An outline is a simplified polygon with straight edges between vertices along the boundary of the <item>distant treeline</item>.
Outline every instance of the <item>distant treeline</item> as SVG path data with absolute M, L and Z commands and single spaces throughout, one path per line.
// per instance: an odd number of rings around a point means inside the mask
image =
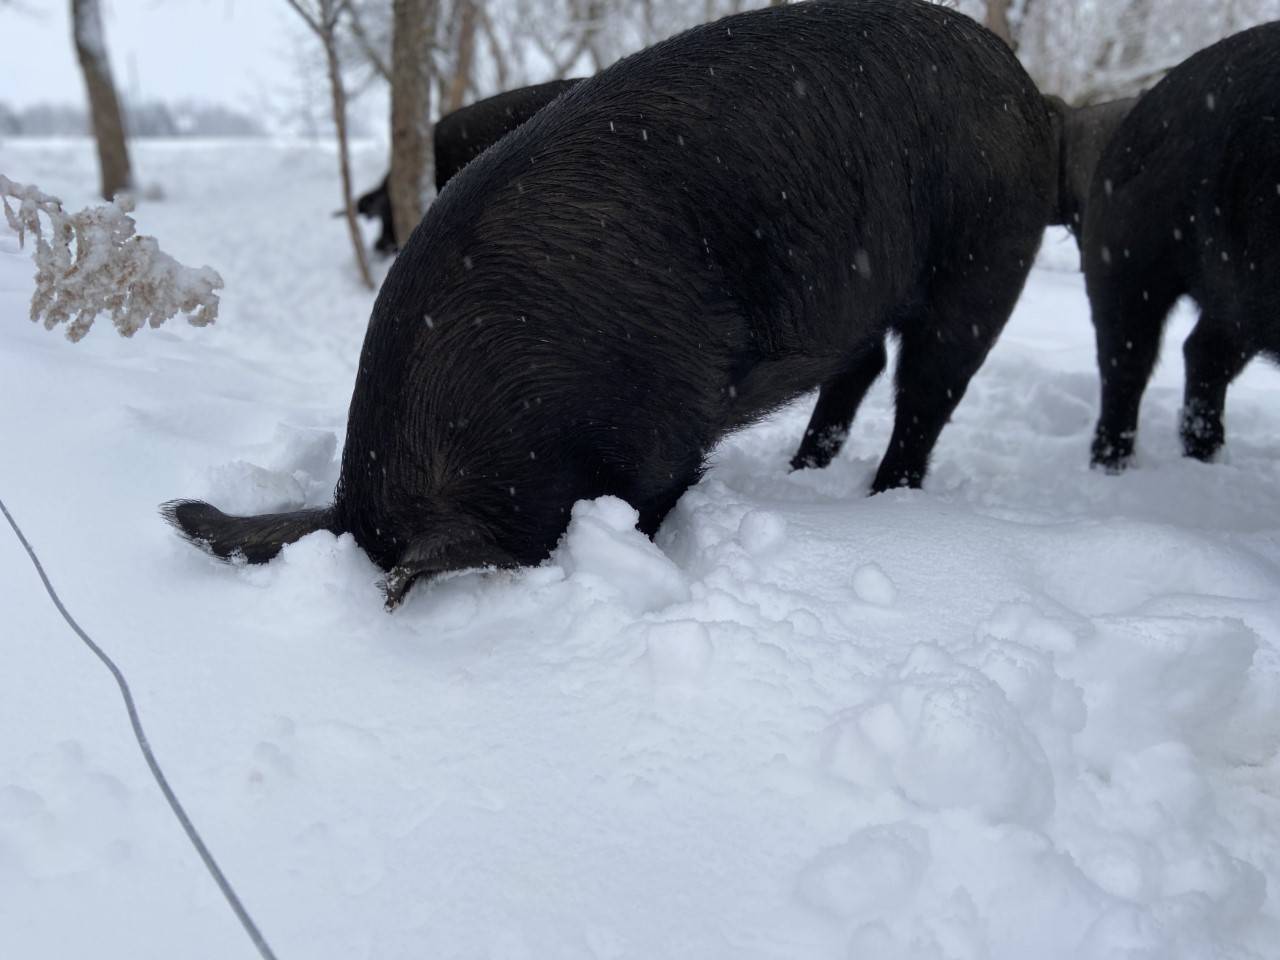
M 190 101 L 166 103 L 159 100 L 124 104 L 125 124 L 129 137 L 136 138 L 179 137 L 260 137 L 266 135 L 263 126 L 252 116 L 221 105 Z M 81 136 L 90 132 L 87 112 L 82 107 L 59 103 L 38 103 L 18 109 L 0 100 L 0 136 Z

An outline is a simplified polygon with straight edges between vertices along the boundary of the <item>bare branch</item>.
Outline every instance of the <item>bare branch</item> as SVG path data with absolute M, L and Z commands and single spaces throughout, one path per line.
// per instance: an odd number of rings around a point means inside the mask
M 323 32 L 321 23 L 313 16 L 312 12 L 303 7 L 300 0 L 284 0 L 303 20 L 310 29 L 319 37 L 323 38 Z
M 347 17 L 352 35 L 364 56 L 377 74 L 386 82 L 391 83 L 391 71 L 389 63 L 382 56 L 373 43 L 364 26 L 363 20 L 356 5 L 352 4 L 347 7 Z
M 318 0 L 318 9 L 308 10 L 297 0 L 285 1 L 300 15 L 317 36 L 323 47 L 330 86 L 332 113 L 337 134 L 340 175 L 344 212 L 361 280 L 368 289 L 375 289 L 357 222 L 352 192 L 346 113 L 347 99 L 337 49 L 337 27 L 339 19 L 348 6 L 348 0 Z

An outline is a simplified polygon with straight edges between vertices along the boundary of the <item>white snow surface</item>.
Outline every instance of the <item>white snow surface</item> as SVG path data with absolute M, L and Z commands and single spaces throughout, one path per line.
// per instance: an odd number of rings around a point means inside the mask
M 579 504 L 556 555 L 535 570 L 460 574 L 414 590 L 396 614 L 383 612 L 375 568 L 348 536 L 310 535 L 264 567 L 221 565 L 178 539 L 157 517 L 157 503 L 186 495 L 242 512 L 325 502 L 331 493 L 357 355 L 373 296 L 359 289 L 339 219 L 333 150 L 321 144 L 136 143 L 137 164 L 169 197 L 138 209 L 139 226 L 184 261 L 211 264 L 227 279 L 219 323 L 202 331 L 173 324 L 126 341 L 101 326 L 77 345 L 26 320 L 33 264 L 0 235 L 0 490 L 73 614 L 130 678 L 155 749 L 177 792 L 281 960 L 404 958 L 988 960 L 1175 960 L 1275 958 L 1280 923 L 1280 376 L 1257 363 L 1231 388 L 1225 462 L 1205 466 L 1179 457 L 1175 426 L 1190 308 L 1179 308 L 1144 406 L 1136 468 L 1117 478 L 1086 467 L 1097 394 L 1091 327 L 1071 241 L 1052 231 L 1014 318 L 942 437 L 925 491 L 863 496 L 892 424 L 888 378 L 870 393 L 845 451 L 828 470 L 788 473 L 812 398 L 726 441 L 652 543 L 633 529 L 634 511 L 617 499 Z M 255 952 L 175 823 L 143 764 L 112 679 L 59 618 L 15 538 L 0 528 L 0 958 L 251 958 Z M 83 206 L 96 179 L 89 142 L 0 143 L 0 171 Z M 357 151 L 360 184 L 376 184 L 385 158 L 371 145 Z

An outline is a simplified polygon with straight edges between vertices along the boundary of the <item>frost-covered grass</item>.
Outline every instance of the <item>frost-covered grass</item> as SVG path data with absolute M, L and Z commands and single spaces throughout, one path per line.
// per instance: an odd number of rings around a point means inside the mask
M 219 323 L 202 331 L 172 324 L 125 341 L 100 328 L 75 345 L 26 321 L 31 261 L 0 237 L 0 495 L 19 518 L 73 613 L 129 674 L 161 763 L 281 958 L 849 958 L 935 960 L 1274 958 L 1280 928 L 1280 371 L 1255 364 L 1230 392 L 1226 463 L 1207 466 L 1178 457 L 1175 424 L 1188 311 L 1178 313 L 1144 410 L 1137 468 L 1117 479 L 1086 469 L 1096 395 L 1091 328 L 1070 242 L 1052 234 L 1014 320 L 941 439 L 926 492 L 862 496 L 891 426 L 887 383 L 873 390 L 844 455 L 825 472 L 786 473 L 809 410 L 804 402 L 724 444 L 706 480 L 684 498 L 653 546 L 631 528 L 632 513 L 616 500 L 580 505 L 560 551 L 543 567 L 514 574 L 458 576 L 415 591 L 394 616 L 382 612 L 374 568 L 349 539 L 315 534 L 263 568 L 222 566 L 177 540 L 154 513 L 160 500 L 195 495 L 240 511 L 327 500 L 370 296 L 358 287 L 336 208 L 333 154 L 319 146 L 138 144 L 140 179 L 162 183 L 168 199 L 139 208 L 138 225 L 184 262 L 210 263 L 227 279 Z M 0 530 L 0 958 L 251 957 L 251 949 L 147 777 L 110 678 L 59 620 L 15 540 Z M 0 170 L 83 206 L 96 182 L 88 143 L 0 143 Z M 377 182 L 384 157 L 372 146 L 356 154 L 361 184 Z
M 135 223 L 127 214 L 134 208 L 132 199 L 127 197 L 72 213 L 64 211 L 59 200 L 30 185 L 17 184 L 0 174 L 0 202 L 8 227 L 16 233 L 21 248 L 29 236 L 37 269 L 30 316 L 49 329 L 65 322 L 68 339 L 81 340 L 100 313 L 109 313 L 117 332 L 130 337 L 145 325 L 157 327 L 178 312 L 187 312 L 192 325 L 204 326 L 216 320 L 218 304 L 216 290 L 222 286 L 222 280 L 212 268 L 187 268 L 162 251 L 154 238 L 136 234 Z

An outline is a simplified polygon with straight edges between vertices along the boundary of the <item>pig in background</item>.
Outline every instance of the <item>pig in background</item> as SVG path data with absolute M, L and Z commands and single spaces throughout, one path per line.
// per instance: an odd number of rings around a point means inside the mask
M 433 150 L 436 188 L 438 192 L 469 162 L 566 90 L 579 82 L 579 77 L 513 89 L 479 101 L 445 115 L 433 126 Z M 388 188 L 389 172 L 376 188 L 360 196 L 356 202 L 357 212 L 365 218 L 380 220 L 381 230 L 374 249 L 383 253 L 395 253 L 401 245 L 395 231 Z
M 1141 98 L 1110 137 L 1091 180 L 1082 231 L 1083 264 L 1096 333 L 1102 389 L 1101 413 L 1092 447 L 1092 463 L 1113 471 L 1123 470 L 1133 456 L 1141 398 L 1154 366 L 1167 314 L 1180 296 L 1189 295 L 1201 307 L 1200 319 L 1184 344 L 1186 379 L 1180 432 L 1185 455 L 1209 461 L 1226 440 L 1223 418 L 1227 386 L 1259 352 L 1280 360 L 1280 23 L 1272 23 L 1234 35 L 1191 56 Z

